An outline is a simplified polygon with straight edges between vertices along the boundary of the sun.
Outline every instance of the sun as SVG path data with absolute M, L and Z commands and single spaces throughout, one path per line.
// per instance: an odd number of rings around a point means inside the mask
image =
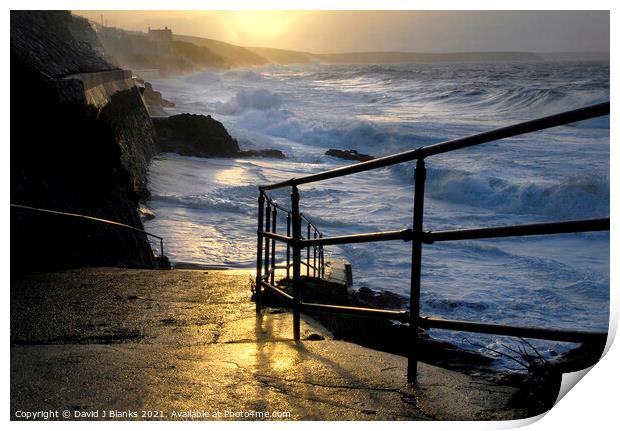
M 295 23 L 299 17 L 299 13 L 287 11 L 235 11 L 230 13 L 230 22 L 237 34 L 244 34 L 258 42 L 267 41 L 282 35 Z

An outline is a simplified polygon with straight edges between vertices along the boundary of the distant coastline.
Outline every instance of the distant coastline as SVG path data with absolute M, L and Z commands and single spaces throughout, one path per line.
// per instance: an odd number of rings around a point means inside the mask
M 327 53 L 315 53 L 267 47 L 243 47 L 212 39 L 181 35 L 174 35 L 174 40 L 187 42 L 210 49 L 218 55 L 224 57 L 233 57 L 243 60 L 244 65 L 260 65 L 268 63 L 281 64 L 305 64 L 315 62 L 320 62 L 330 64 L 394 64 L 403 63 L 488 62 L 517 61 L 609 61 L 609 52 L 545 52 L 541 53 L 514 51 L 476 52 L 457 52 L 445 53 L 386 51 Z
M 260 46 L 241 46 L 213 39 L 177 34 L 172 29 L 156 30 L 151 29 L 147 32 L 126 30 L 89 21 L 111 61 L 121 67 L 134 70 L 149 69 L 158 70 L 164 77 L 179 74 L 195 73 L 206 68 L 217 69 L 227 69 L 257 67 L 272 64 L 284 65 L 307 64 L 401 64 L 418 63 L 422 64 L 520 62 L 573 61 L 609 61 L 609 52 L 557 52 L 541 53 L 516 51 L 427 52 L 387 51 L 372 51 L 325 53 L 317 53 Z

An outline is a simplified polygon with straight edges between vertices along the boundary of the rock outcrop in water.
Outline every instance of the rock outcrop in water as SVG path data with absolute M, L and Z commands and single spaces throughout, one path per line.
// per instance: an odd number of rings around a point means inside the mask
M 11 203 L 103 218 L 143 228 L 137 209 L 139 201 L 147 198 L 146 177 L 148 162 L 156 152 L 152 123 L 129 72 L 118 69 L 107 60 L 93 30 L 87 21 L 64 11 L 12 11 L 10 28 L 11 86 Z M 149 242 L 143 234 L 115 226 L 79 219 L 21 209 L 11 208 L 11 265 L 15 269 L 51 268 L 90 265 L 153 267 L 155 262 Z
M 168 115 L 163 108 L 171 108 L 175 107 L 175 103 L 163 98 L 161 92 L 154 90 L 152 84 L 139 79 L 135 79 L 142 87 L 140 88 L 143 99 L 149 113 L 153 117 L 166 116 Z
M 208 116 L 192 114 L 182 114 L 163 118 L 154 118 L 153 122 L 156 130 L 156 143 L 160 152 L 172 152 L 182 155 L 203 157 L 232 156 L 239 152 L 239 147 L 237 141 L 233 139 L 221 123 Z
M 185 156 L 208 157 L 263 157 L 286 158 L 281 151 L 272 149 L 260 150 L 240 150 L 237 140 L 232 137 L 221 123 L 215 120 L 209 115 L 189 114 L 185 113 L 164 118 L 153 118 L 156 132 L 156 144 L 159 151 L 176 153 Z
M 326 155 L 339 158 L 346 160 L 351 160 L 363 162 L 373 160 L 375 157 L 368 155 L 359 153 L 355 150 L 348 150 L 330 149 L 324 153 Z
M 234 157 L 261 157 L 270 158 L 285 159 L 286 157 L 282 151 L 275 149 L 265 149 L 261 150 L 240 150 Z

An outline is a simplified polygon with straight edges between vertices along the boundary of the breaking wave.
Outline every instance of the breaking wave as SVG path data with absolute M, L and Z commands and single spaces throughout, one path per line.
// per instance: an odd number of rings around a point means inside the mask
M 282 104 L 280 96 L 264 89 L 252 90 L 242 89 L 234 97 L 225 103 L 217 102 L 215 106 L 216 112 L 223 115 L 235 115 L 248 110 L 257 110 L 261 111 L 273 109 L 278 109 Z
M 426 196 L 447 202 L 485 208 L 507 213 L 527 213 L 564 219 L 588 217 L 608 217 L 610 205 L 610 180 L 608 174 L 588 174 L 580 176 L 569 177 L 554 183 L 538 183 L 529 181 L 517 183 L 490 176 L 486 176 L 479 172 L 475 173 L 452 169 L 428 167 L 425 191 Z M 408 164 L 401 168 L 409 179 L 413 178 L 413 166 Z

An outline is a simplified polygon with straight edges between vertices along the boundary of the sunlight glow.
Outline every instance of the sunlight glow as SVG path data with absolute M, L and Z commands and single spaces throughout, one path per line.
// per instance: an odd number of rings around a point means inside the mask
M 231 13 L 230 17 L 231 25 L 237 33 L 245 33 L 250 37 L 256 38 L 258 40 L 267 40 L 275 38 L 281 35 L 291 27 L 297 20 L 299 15 L 283 11 L 236 11 Z

